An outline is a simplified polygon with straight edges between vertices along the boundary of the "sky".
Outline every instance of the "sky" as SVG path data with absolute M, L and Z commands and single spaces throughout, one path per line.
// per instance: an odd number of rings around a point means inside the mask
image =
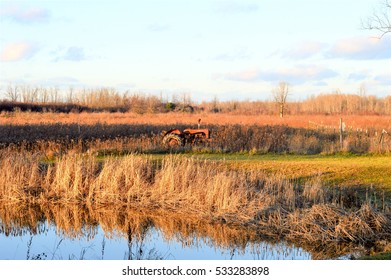
M 123 91 L 154 94 L 170 98 L 176 95 L 187 94 L 193 101 L 228 100 L 270 100 L 272 90 L 281 80 L 289 84 L 289 100 L 300 100 L 323 93 L 339 92 L 346 93 L 357 93 L 360 87 L 364 85 L 367 94 L 382 97 L 391 95 L 391 34 L 379 39 L 378 32 L 362 29 L 362 22 L 380 9 L 381 0 L 195 0 L 145 0 L 141 1 L 125 0 L 81 0 L 0 1 L 0 99 L 4 97 L 4 91 L 11 85 L 57 87 L 61 90 L 108 87 Z

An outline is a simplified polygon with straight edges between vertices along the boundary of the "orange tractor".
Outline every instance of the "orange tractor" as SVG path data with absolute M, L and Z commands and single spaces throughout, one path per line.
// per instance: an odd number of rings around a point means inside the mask
M 182 132 L 177 128 L 162 132 L 163 140 L 163 145 L 171 148 L 181 146 L 188 144 L 195 145 L 193 144 L 201 143 L 206 141 L 210 141 L 210 134 L 211 134 L 209 129 L 200 129 L 200 119 L 198 122 L 198 129 L 185 128 Z

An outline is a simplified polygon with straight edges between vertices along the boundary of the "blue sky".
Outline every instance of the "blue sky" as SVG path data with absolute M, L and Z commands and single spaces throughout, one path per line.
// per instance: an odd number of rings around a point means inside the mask
M 106 1 L 101 0 L 69 1 L 6 1 L 0 0 L 0 89 L 2 93 L 10 85 L 55 86 L 66 91 L 69 87 L 78 88 L 114 87 L 120 91 L 140 92 L 167 96 L 189 94 L 194 101 L 218 99 L 223 100 L 270 100 L 272 88 L 281 80 L 290 83 L 290 100 L 299 100 L 309 96 L 339 90 L 344 93 L 355 93 L 363 83 L 368 94 L 382 97 L 391 94 L 391 36 L 386 36 L 379 40 L 375 32 L 362 29 L 361 22 L 380 7 L 381 0 L 252 0 L 210 0 L 186 1 L 182 0 Z

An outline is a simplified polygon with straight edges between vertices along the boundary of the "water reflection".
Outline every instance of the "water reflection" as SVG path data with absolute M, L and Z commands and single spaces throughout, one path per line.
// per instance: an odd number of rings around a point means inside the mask
M 213 224 L 193 217 L 176 214 L 170 214 L 158 211 L 150 212 L 145 212 L 132 209 L 111 207 L 106 206 L 98 209 L 93 209 L 87 206 L 55 204 L 37 205 L 0 204 L 0 259 L 160 259 L 311 259 L 314 255 L 302 249 L 283 242 L 278 243 L 267 241 L 259 235 L 255 229 L 231 226 L 220 224 Z

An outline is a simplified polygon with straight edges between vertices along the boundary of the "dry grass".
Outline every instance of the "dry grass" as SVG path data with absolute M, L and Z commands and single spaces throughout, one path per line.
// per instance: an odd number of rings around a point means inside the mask
M 197 114 L 175 113 L 138 115 L 133 113 L 71 113 L 67 114 L 55 113 L 24 113 L 0 113 L 0 146 L 5 147 L 15 145 L 22 149 L 40 151 L 49 159 L 72 150 L 76 152 L 84 152 L 89 151 L 93 153 L 110 150 L 121 153 L 132 152 L 163 152 L 160 133 L 165 130 L 175 127 L 182 129 L 189 127 L 196 127 L 196 120 L 202 118 L 202 126 L 210 128 L 212 133 L 213 142 L 199 147 L 186 147 L 187 150 L 214 152 L 289 153 L 306 154 L 333 153 L 343 151 L 355 153 L 382 153 L 391 151 L 391 134 L 380 135 L 382 130 L 391 131 L 391 118 L 384 116 L 347 116 L 343 118 L 348 128 L 344 134 L 344 143 L 342 148 L 339 141 L 339 116 L 312 115 L 304 116 L 288 116 L 282 119 L 274 116 L 263 115 L 259 116 L 251 115 L 217 114 L 207 113 Z
M 183 150 L 187 151 L 216 153 L 249 152 L 253 154 L 265 153 L 330 154 L 342 151 L 357 153 L 385 153 L 391 151 L 391 136 L 387 134 L 382 136 L 374 131 L 348 131 L 344 133 L 344 144 L 341 148 L 338 132 L 331 130 L 322 130 L 298 128 L 284 126 L 210 125 L 212 141 L 195 146 L 187 145 Z M 11 146 L 21 150 L 41 152 L 49 159 L 56 155 L 62 155 L 71 150 L 77 152 L 104 153 L 108 150 L 117 153 L 142 152 L 162 152 L 167 151 L 162 144 L 161 132 L 172 127 L 168 125 L 112 124 L 79 125 L 75 124 L 54 124 L 36 125 L 31 124 L 27 125 L 0 125 L 0 144 L 2 148 Z M 180 129 L 184 129 L 189 126 L 183 124 L 175 126 Z
M 280 118 L 275 115 L 240 115 L 232 113 L 155 113 L 151 114 L 119 113 L 49 113 L 13 112 L 11 113 L 2 113 L 0 116 L 0 125 L 6 125 L 11 124 L 15 125 L 38 124 L 76 124 L 85 125 L 108 124 L 131 124 L 154 125 L 162 125 L 171 126 L 181 124 L 192 124 L 196 126 L 198 118 L 202 118 L 202 125 L 206 126 L 213 125 L 232 125 L 236 124 L 243 125 L 284 125 L 299 128 L 312 128 L 316 127 L 323 128 L 337 128 L 339 124 L 340 115 L 326 115 L 322 114 L 318 115 L 288 115 L 284 118 Z M 357 129 L 381 130 L 384 129 L 391 131 L 391 120 L 389 116 L 383 115 L 348 115 L 342 117 L 348 128 Z
M 342 242 L 366 245 L 383 239 L 389 240 L 391 236 L 391 224 L 389 208 L 381 206 L 377 210 L 370 200 L 361 200 L 359 196 L 348 189 L 335 190 L 323 187 L 319 179 L 302 187 L 280 175 L 272 176 L 257 172 L 234 170 L 227 169 L 224 163 L 211 162 L 177 156 L 167 156 L 160 162 L 149 157 L 130 155 L 119 159 L 111 158 L 101 162 L 91 156 L 69 155 L 57 160 L 54 164 L 42 165 L 35 156 L 12 154 L 3 152 L 0 157 L 0 201 L 4 202 L 50 204 L 72 204 L 85 205 L 89 208 L 98 208 L 104 206 L 126 207 L 136 209 L 169 211 L 181 215 L 189 215 L 210 221 L 254 227 L 264 235 L 276 238 L 283 238 L 305 244 L 326 244 L 330 242 Z

